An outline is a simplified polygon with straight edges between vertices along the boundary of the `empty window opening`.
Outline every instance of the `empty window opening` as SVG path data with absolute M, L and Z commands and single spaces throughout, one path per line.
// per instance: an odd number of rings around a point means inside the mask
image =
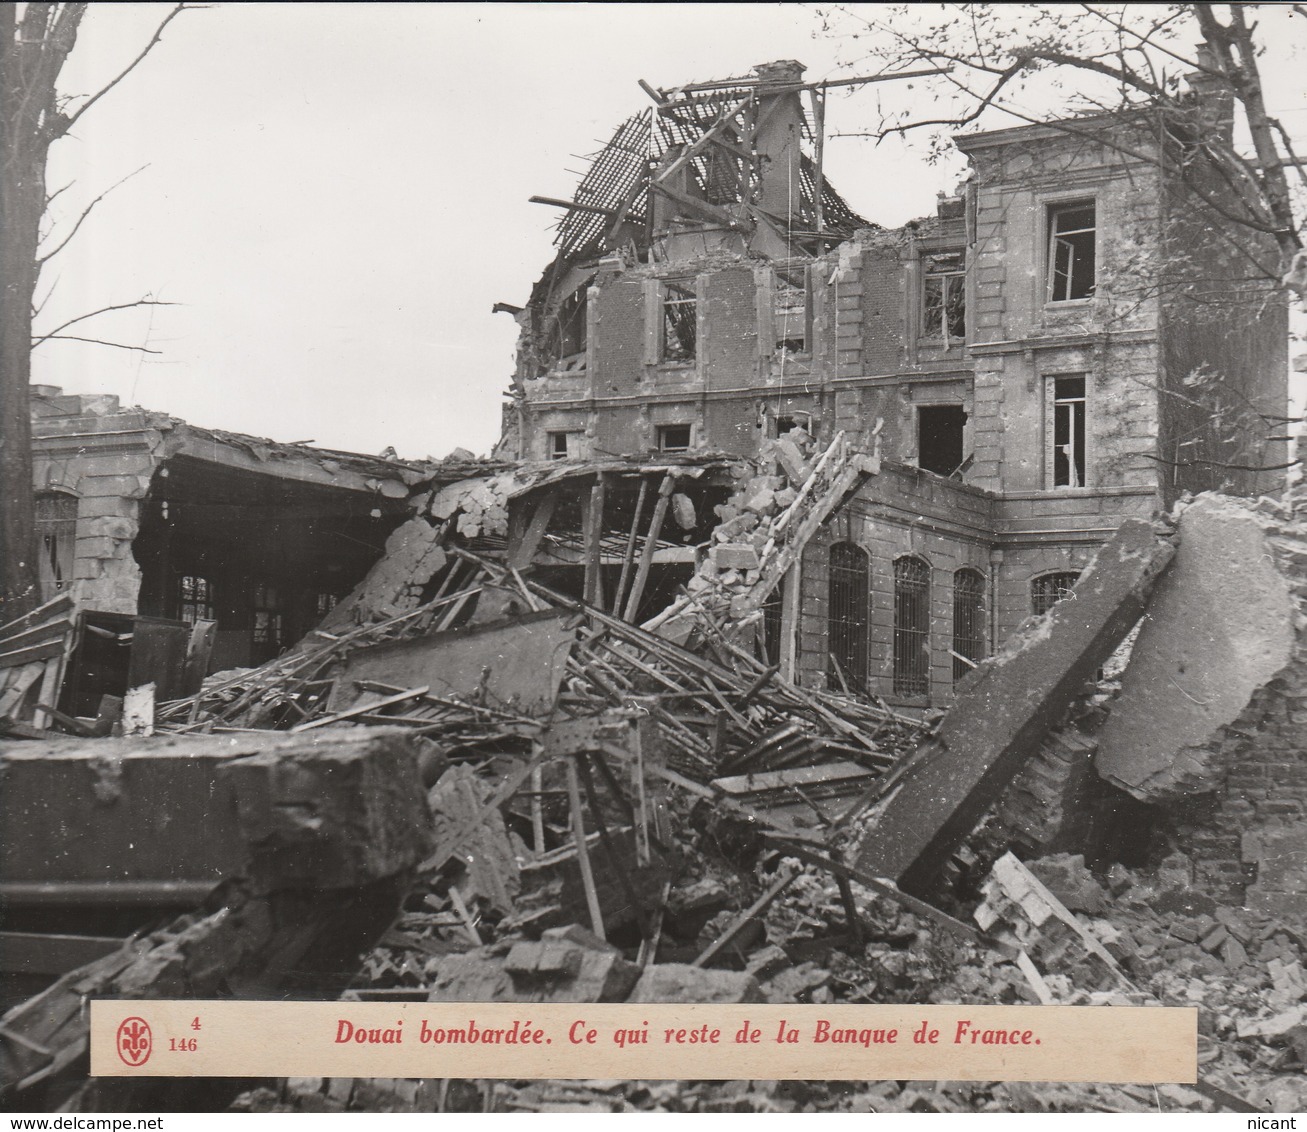
M 943 406 L 920 406 L 917 411 L 918 434 L 917 438 L 918 464 L 921 468 L 948 477 L 957 472 L 965 460 L 964 445 L 964 430 L 968 415 L 960 404 Z
M 50 600 L 69 587 L 72 581 L 75 555 L 75 535 L 78 503 L 76 497 L 60 492 L 42 492 L 35 497 L 35 526 L 40 552 L 38 564 L 41 595 L 44 600 Z
M 923 300 L 922 337 L 950 342 L 963 342 L 966 334 L 966 298 L 965 253 L 959 250 L 925 255 L 923 259 Z
M 1082 487 L 1086 485 L 1086 466 L 1085 453 L 1087 400 L 1085 377 L 1060 377 L 1053 380 L 1052 462 L 1052 487 Z
M 894 562 L 894 598 L 893 690 L 895 695 L 916 698 L 928 696 L 929 689 L 929 565 L 918 557 L 904 557 Z
M 1085 299 L 1093 296 L 1096 283 L 1096 224 L 1095 205 L 1091 201 L 1049 208 L 1048 301 L 1055 302 Z
M 809 310 L 807 276 L 806 269 L 801 268 L 793 270 L 776 270 L 773 283 L 773 327 L 775 335 L 775 345 L 777 349 L 794 353 L 805 353 L 808 348 L 809 326 Z
M 868 554 L 861 548 L 851 543 L 838 543 L 831 547 L 828 601 L 829 685 L 833 690 L 865 691 L 868 676 L 870 605 L 870 575 Z
M 261 652 L 274 654 L 280 651 L 284 643 L 284 616 L 281 592 L 275 587 L 264 583 L 255 587 L 254 598 L 253 642 Z
M 689 450 L 691 445 L 691 424 L 667 424 L 657 426 L 656 433 L 656 445 L 658 450 L 662 452 L 685 452 Z
M 685 281 L 667 281 L 664 285 L 662 358 L 666 361 L 693 362 L 696 357 L 697 331 L 697 300 L 693 283 Z
M 1032 580 L 1031 586 L 1032 612 L 1036 615 L 1043 615 L 1059 601 L 1071 595 L 1074 587 L 1080 576 L 1079 572 L 1073 571 L 1047 573 Z
M 580 455 L 580 433 L 564 431 L 550 431 L 547 435 L 547 454 L 549 460 L 563 460 Z
M 179 619 L 191 624 L 199 620 L 215 620 L 216 598 L 214 583 L 209 579 L 198 575 L 181 575 L 179 579 Z
M 984 655 L 985 645 L 985 579 L 982 573 L 974 569 L 966 568 L 955 571 L 953 597 L 953 678 L 955 682 L 965 676 Z

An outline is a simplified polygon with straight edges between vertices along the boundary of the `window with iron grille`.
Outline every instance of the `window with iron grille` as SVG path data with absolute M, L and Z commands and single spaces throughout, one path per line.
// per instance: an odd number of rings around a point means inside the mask
M 78 504 L 75 496 L 60 492 L 41 492 L 35 498 L 35 526 L 40 552 L 38 564 L 40 587 L 43 600 L 51 600 L 70 586 L 73 578 L 75 535 Z
M 953 653 L 953 678 L 955 682 L 965 676 L 975 666 L 957 658 L 962 656 L 975 663 L 983 658 L 985 649 L 985 578 L 981 572 L 967 567 L 955 572 L 953 596 Z
M 216 597 L 214 585 L 210 579 L 196 575 L 181 575 L 179 579 L 179 619 L 191 624 L 199 620 L 215 620 Z
M 957 250 L 924 255 L 922 259 L 923 271 L 923 289 L 921 338 L 963 343 L 966 334 L 965 269 L 965 251 Z
M 664 285 L 662 309 L 663 317 L 662 360 L 676 362 L 693 362 L 696 358 L 697 334 L 697 297 L 692 281 L 668 281 Z
M 1073 588 L 1080 576 L 1079 571 L 1049 573 L 1033 579 L 1031 584 L 1032 610 L 1035 615 L 1043 615 L 1058 601 L 1071 595 Z
M 1048 213 L 1049 248 L 1048 253 L 1048 302 L 1060 302 L 1087 299 L 1093 296 L 1096 284 L 1096 210 L 1094 201 L 1081 202 L 1050 207 Z
M 908 697 L 926 697 L 929 691 L 929 564 L 917 557 L 903 557 L 894 562 L 894 598 L 893 690 L 896 695 Z
M 870 619 L 870 575 L 868 554 L 861 548 L 851 543 L 838 543 L 831 547 L 828 602 L 829 686 L 835 690 L 863 691 L 866 687 L 868 672 L 868 635 Z

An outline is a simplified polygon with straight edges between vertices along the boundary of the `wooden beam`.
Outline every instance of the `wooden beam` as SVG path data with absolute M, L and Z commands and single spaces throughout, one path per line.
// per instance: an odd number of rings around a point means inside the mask
M 584 204 L 574 201 L 557 198 L 534 195 L 529 198 L 529 202 L 567 209 L 609 216 L 616 215 L 617 210 L 605 207 Z
M 603 606 L 601 571 L 602 555 L 603 515 L 606 498 L 606 475 L 600 471 L 585 503 L 585 514 L 583 518 L 583 540 L 585 567 L 583 595 L 587 604 Z
M 660 171 L 652 183 L 656 186 L 671 177 L 702 151 L 734 118 L 752 100 L 752 95 L 733 104 L 721 114 L 711 127 L 707 130 L 665 169 Z
M 624 554 L 622 568 L 612 606 L 612 615 L 619 616 L 621 612 L 622 602 L 633 565 L 639 525 L 643 512 L 649 488 L 649 478 L 641 477 L 640 486 L 633 518 Z
M 668 197 L 684 207 L 712 221 L 731 228 L 739 228 L 738 223 L 734 217 L 724 210 L 707 202 L 670 188 L 658 182 L 651 182 L 652 189 Z
M 670 503 L 670 498 L 675 489 L 676 481 L 674 474 L 669 471 L 665 476 L 659 489 L 659 497 L 652 516 L 649 529 L 646 535 L 639 566 L 627 603 L 624 619 L 633 623 L 647 582 L 656 546 Z

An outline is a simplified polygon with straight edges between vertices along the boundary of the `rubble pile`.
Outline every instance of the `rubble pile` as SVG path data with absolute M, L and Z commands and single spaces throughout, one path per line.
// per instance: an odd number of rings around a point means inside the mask
M 643 626 L 676 640 L 685 640 L 705 621 L 728 628 L 736 637 L 760 621 L 763 604 L 774 595 L 788 570 L 797 562 L 809 540 L 831 513 L 866 477 L 879 471 L 879 458 L 855 452 L 841 431 L 821 453 L 807 431 L 798 425 L 782 437 L 762 444 L 759 464 L 773 463 L 780 474 L 758 475 L 744 479 L 731 499 L 715 508 L 719 521 L 714 531 L 712 544 L 687 585 L 685 595 Z

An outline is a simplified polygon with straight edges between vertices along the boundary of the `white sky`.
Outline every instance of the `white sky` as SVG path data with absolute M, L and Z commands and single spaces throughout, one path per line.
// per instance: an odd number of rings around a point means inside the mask
M 102 201 L 71 245 L 48 265 L 41 290 L 58 281 L 37 330 L 98 307 L 150 295 L 182 305 L 104 316 L 67 331 L 149 346 L 157 355 L 68 342 L 46 342 L 33 355 L 33 381 L 84 393 L 103 392 L 207 426 L 369 452 L 393 445 L 403 457 L 442 456 L 456 446 L 486 453 L 498 435 L 502 395 L 511 374 L 516 327 L 510 316 L 490 314 L 496 300 L 521 305 L 550 257 L 557 210 L 528 203 L 530 194 L 570 197 L 586 162 L 619 121 L 648 103 L 636 79 L 662 86 L 747 73 L 757 63 L 792 57 L 807 63 L 809 80 L 837 76 L 852 46 L 816 35 L 821 16 L 807 5 L 240 3 L 183 13 L 142 66 L 92 110 L 51 155 L 50 188 L 76 181 L 57 206 L 66 223 L 92 198 L 140 166 L 149 167 Z M 891 226 L 933 211 L 935 191 L 954 188 L 964 164 L 927 165 L 924 147 L 834 138 L 827 147 L 827 176 L 857 212 Z M 168 9 L 163 4 L 92 4 L 61 87 L 68 93 L 90 92 L 134 57 Z M 1302 51 L 1286 53 L 1280 36 L 1266 65 L 1275 83 L 1270 104 L 1303 136 Z M 879 97 L 912 97 L 903 83 L 830 96 L 827 118 L 831 132 L 867 127 Z

